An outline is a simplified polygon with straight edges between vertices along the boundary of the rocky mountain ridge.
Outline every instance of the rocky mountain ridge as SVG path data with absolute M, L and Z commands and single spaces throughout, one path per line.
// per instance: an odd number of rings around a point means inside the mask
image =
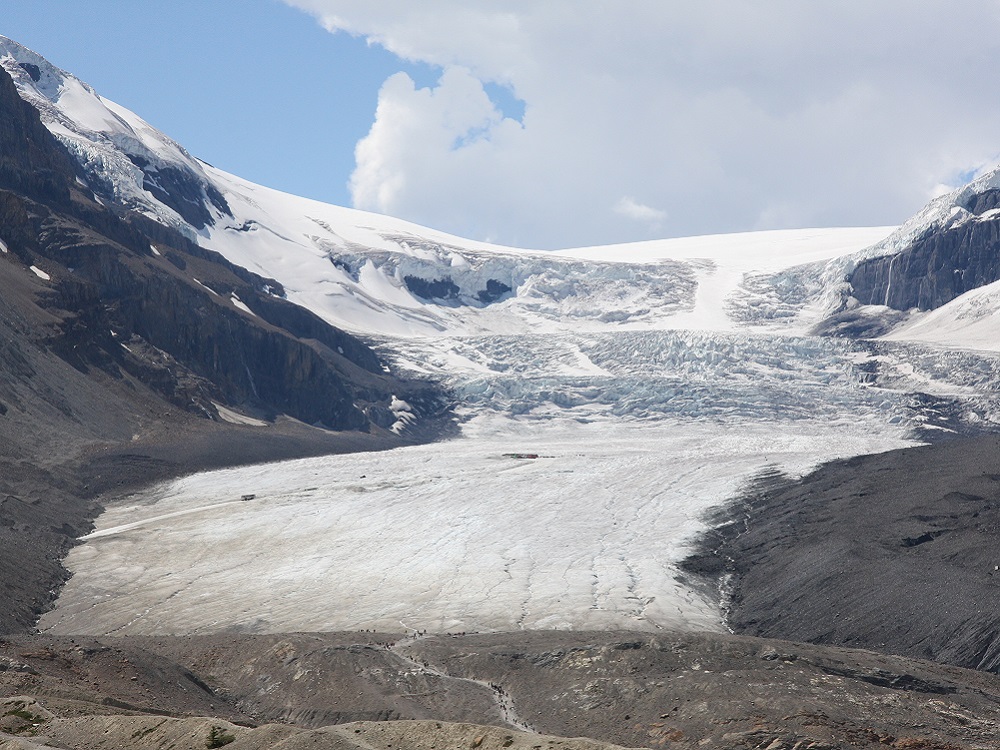
M 237 267 L 161 225 L 129 212 L 119 214 L 90 200 L 75 184 L 74 166 L 17 93 L 9 77 L 0 72 L 0 95 L 4 109 L 19 109 L 21 117 L 8 120 L 0 142 L 7 161 L 4 201 L 0 209 L 7 260 L 22 260 L 49 288 L 47 304 L 63 321 L 52 335 L 52 346 L 80 368 L 101 364 L 126 369 L 155 368 L 155 362 L 136 353 L 145 345 L 168 355 L 176 363 L 175 382 L 185 370 L 201 382 L 203 393 L 168 394 L 168 398 L 212 414 L 211 398 L 223 399 L 231 408 L 245 404 L 334 429 L 362 429 L 370 422 L 362 409 L 388 409 L 391 391 L 398 386 L 383 371 L 376 355 L 361 342 L 328 326 L 308 312 L 281 300 L 281 286 Z
M 117 204 L 144 214 L 193 238 L 197 232 L 214 223 L 215 217 L 232 215 L 225 199 L 207 178 L 198 162 L 181 146 L 129 113 L 100 98 L 88 85 L 29 49 L 6 37 L 0 37 L 0 57 L 7 72 L 18 83 L 21 97 L 55 127 L 62 143 L 77 166 L 83 185 L 106 203 Z M 82 102 L 80 121 L 68 116 L 53 102 L 64 96 Z
M 992 215 L 986 216 L 983 208 L 996 202 L 997 190 L 974 195 L 971 209 L 977 220 L 931 230 L 916 239 L 904 250 L 896 254 L 865 260 L 858 264 L 850 276 L 854 296 L 864 305 L 884 305 L 896 310 L 933 310 L 972 290 L 1000 280 L 1000 220 Z

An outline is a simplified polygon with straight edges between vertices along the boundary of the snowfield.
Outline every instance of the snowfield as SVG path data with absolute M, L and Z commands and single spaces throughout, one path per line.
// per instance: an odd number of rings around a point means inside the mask
M 224 195 L 233 213 L 205 231 L 199 241 L 233 262 L 282 283 L 289 299 L 314 311 L 331 324 L 362 334 L 423 336 L 644 329 L 736 329 L 740 316 L 727 313 L 727 304 L 748 309 L 744 316 L 767 317 L 771 328 L 786 328 L 791 321 L 786 300 L 775 302 L 751 290 L 737 297 L 751 279 L 768 274 L 771 288 L 789 286 L 783 274 L 804 275 L 811 283 L 791 289 L 796 328 L 805 329 L 823 313 L 826 261 L 836 261 L 889 235 L 892 227 L 791 230 L 686 238 L 548 252 L 502 247 L 466 240 L 391 218 L 316 202 L 256 185 L 206 165 L 201 165 Z M 429 299 L 412 280 L 450 283 L 449 297 Z M 482 302 L 493 281 L 497 301 Z
M 161 221 L 239 265 L 281 284 L 288 299 L 376 343 L 389 365 L 444 381 L 456 396 L 462 437 L 448 442 L 381 453 L 337 456 L 200 474 L 152 488 L 106 510 L 94 532 L 66 560 L 73 576 L 39 627 L 60 634 L 140 634 L 354 629 L 472 631 L 536 628 L 721 629 L 719 598 L 693 588 L 676 569 L 711 509 L 732 498 L 761 471 L 800 474 L 824 460 L 911 445 L 939 433 L 993 429 L 1000 421 L 997 285 L 970 292 L 935 312 L 915 315 L 881 342 L 812 336 L 813 326 L 845 301 L 846 275 L 859 259 L 896 252 L 929 227 L 977 219 L 962 207 L 965 192 L 944 196 L 902 227 L 773 231 L 544 252 L 466 240 L 399 220 L 307 200 L 250 183 L 195 159 L 174 141 L 29 50 L 0 36 L 0 63 L 88 176 L 81 186 Z M 406 402 L 393 398 L 394 431 L 404 433 L 416 417 Z M 221 408 L 224 419 L 254 424 L 237 410 Z M 1000 185 L 999 171 L 979 180 L 980 188 Z M 171 207 L 168 187 L 187 196 Z M 232 304 L 255 312 L 233 292 Z

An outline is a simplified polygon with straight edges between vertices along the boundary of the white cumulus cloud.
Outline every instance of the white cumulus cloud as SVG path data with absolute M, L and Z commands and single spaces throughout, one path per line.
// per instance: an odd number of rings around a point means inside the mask
M 433 87 L 419 89 L 407 75 L 395 75 L 383 85 L 370 134 L 357 145 L 352 194 L 357 207 L 389 213 L 460 234 L 534 247 L 556 247 L 713 232 L 798 226 L 883 224 L 902 221 L 941 187 L 1000 154 L 1000 82 L 990 73 L 1000 61 L 1000 6 L 993 0 L 968 0 L 955 4 L 885 0 L 881 2 L 807 3 L 791 0 L 751 3 L 735 0 L 679 3 L 645 0 L 611 3 L 595 0 L 505 0 L 472 4 L 458 0 L 284 0 L 316 16 L 329 31 L 359 35 L 405 59 L 437 65 L 442 75 Z M 525 105 L 520 121 L 506 117 L 488 95 L 488 83 L 505 87 Z
M 659 225 L 666 216 L 666 212 L 638 202 L 630 196 L 624 196 L 614 205 L 614 211 L 619 215 L 639 221 Z
M 502 170 L 506 155 L 516 150 L 522 128 L 519 122 L 502 116 L 484 90 L 481 82 L 464 68 L 448 66 L 436 87 L 419 89 L 405 72 L 390 77 L 381 89 L 375 120 L 368 135 L 358 143 L 355 151 L 357 165 L 350 182 L 355 206 L 405 218 L 419 217 L 419 222 L 465 235 L 475 235 L 483 232 L 482 216 L 488 214 L 489 202 L 497 200 L 485 177 Z M 458 193 L 463 199 L 449 199 L 448 192 Z

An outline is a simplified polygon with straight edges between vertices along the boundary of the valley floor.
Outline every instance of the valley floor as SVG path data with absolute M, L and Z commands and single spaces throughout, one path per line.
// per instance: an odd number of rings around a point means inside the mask
M 868 652 L 717 634 L 549 631 L 469 636 L 411 638 L 399 633 L 346 633 L 144 638 L 13 636 L 0 642 L 0 748 L 112 748 L 202 750 L 212 736 L 230 735 L 233 750 L 265 748 L 332 750 L 369 750 L 449 748 L 597 750 L 613 747 L 836 750 L 843 748 L 914 750 L 983 750 L 994 747 L 1000 728 L 1000 681 L 997 676 Z M 528 734 L 509 725 L 511 711 L 534 732 Z

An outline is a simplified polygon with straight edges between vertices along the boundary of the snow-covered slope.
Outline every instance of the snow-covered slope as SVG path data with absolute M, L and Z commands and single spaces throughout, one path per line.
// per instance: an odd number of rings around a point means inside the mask
M 630 328 L 700 328 L 726 331 L 747 323 L 805 330 L 822 310 L 815 307 L 826 287 L 822 261 L 854 253 L 884 238 L 892 228 L 794 230 L 672 240 L 545 253 L 474 242 L 392 218 L 319 203 L 258 186 L 207 165 L 134 114 L 97 94 L 91 87 L 17 43 L 0 37 L 0 63 L 12 75 L 22 96 L 38 108 L 47 127 L 71 150 L 94 191 L 178 228 L 235 263 L 282 282 L 290 299 L 317 312 L 328 322 L 358 332 L 387 335 L 503 333 Z
M 185 149 L 130 111 L 102 97 L 89 86 L 71 74 L 56 67 L 39 55 L 8 38 L 0 36 L 0 64 L 12 77 L 22 98 L 38 109 L 47 128 L 65 145 L 87 176 L 86 182 L 99 197 L 114 200 L 172 226 L 191 236 L 217 215 L 228 211 L 224 199 L 209 182 L 199 162 L 191 157 Z
M 332 206 L 267 189 L 213 169 L 205 169 L 224 194 L 235 218 L 209 227 L 202 242 L 237 263 L 282 282 L 290 299 L 317 312 L 331 323 L 361 332 L 392 335 L 501 333 L 632 328 L 698 328 L 733 330 L 740 320 L 737 309 L 727 313 L 727 305 L 759 306 L 767 300 L 737 297 L 746 275 L 813 263 L 813 277 L 820 278 L 823 261 L 861 249 L 884 236 L 889 228 L 801 230 L 692 238 L 551 252 L 507 248 L 465 240 L 387 217 Z M 807 296 L 795 312 L 806 310 Z
M 882 338 L 891 341 L 909 341 L 948 347 L 990 351 L 1000 351 L 1000 281 L 971 290 L 941 307 L 931 311 L 911 313 L 906 321 Z

